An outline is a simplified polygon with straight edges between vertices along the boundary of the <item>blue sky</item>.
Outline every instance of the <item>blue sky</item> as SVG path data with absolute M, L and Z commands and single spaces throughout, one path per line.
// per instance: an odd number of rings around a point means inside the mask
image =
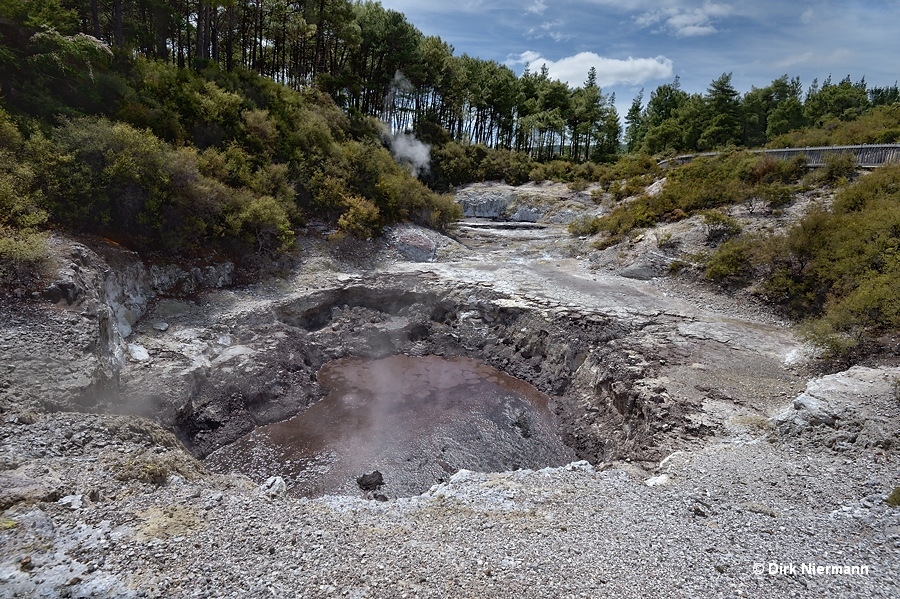
M 821 0 L 720 0 L 704 2 L 681 0 L 495 0 L 381 0 L 382 6 L 405 13 L 409 21 L 427 35 L 436 35 L 454 46 L 457 55 L 465 54 L 506 64 L 520 74 L 527 64 L 533 71 L 547 63 L 551 76 L 577 86 L 584 82 L 589 68 L 595 65 L 603 92 L 616 94 L 616 104 L 622 117 L 641 88 L 645 88 L 645 102 L 653 89 L 678 75 L 685 92 L 703 92 L 720 74 L 732 72 L 734 85 L 741 93 L 764 86 L 782 75 L 799 76 L 805 90 L 815 77 L 821 81 L 830 74 L 836 83 L 849 74 L 855 82 L 863 76 L 870 85 L 891 85 L 900 78 L 900 0 L 841 1 Z

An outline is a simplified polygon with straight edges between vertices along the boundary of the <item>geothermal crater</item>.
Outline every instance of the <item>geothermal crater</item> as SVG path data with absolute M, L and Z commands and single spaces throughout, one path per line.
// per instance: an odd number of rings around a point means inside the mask
M 206 457 L 206 465 L 221 472 L 238 471 L 258 480 L 277 474 L 283 477 L 292 493 L 313 497 L 328 494 L 353 494 L 358 492 L 355 480 L 361 473 L 379 470 L 384 476 L 383 494 L 401 496 L 419 494 L 463 468 L 480 471 L 500 471 L 563 465 L 575 458 L 572 450 L 564 445 L 556 432 L 554 418 L 548 407 L 549 398 L 530 385 L 472 359 L 396 355 L 376 360 L 348 358 L 328 362 L 319 372 L 318 380 L 330 393 L 301 414 L 284 421 L 263 426 Z
M 218 321 L 208 335 L 218 344 L 226 330 L 230 346 L 214 348 L 217 354 L 172 407 L 177 432 L 188 447 L 217 471 L 243 471 L 256 481 L 281 474 L 298 495 L 358 493 L 354 478 L 376 468 L 385 474 L 385 491 L 399 496 L 420 493 L 460 469 L 496 471 L 559 465 L 578 458 L 602 461 L 655 449 L 642 442 L 650 431 L 653 411 L 640 397 L 606 384 L 604 377 L 627 378 L 619 349 L 609 342 L 623 334 L 628 325 L 600 314 L 571 313 L 527 304 L 483 286 L 463 283 L 449 285 L 421 276 L 397 275 L 348 281 L 336 287 L 306 292 L 266 309 L 234 316 L 210 315 Z M 137 392 L 161 381 L 158 373 L 142 369 L 127 385 Z M 597 405 L 585 419 L 584 397 Z M 143 341 L 163 340 L 177 335 L 168 332 Z M 619 425 L 633 419 L 626 431 Z

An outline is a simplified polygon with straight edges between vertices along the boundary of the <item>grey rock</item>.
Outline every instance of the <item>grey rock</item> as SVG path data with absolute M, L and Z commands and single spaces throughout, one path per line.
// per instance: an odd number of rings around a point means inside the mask
M 432 262 L 435 258 L 438 245 L 423 232 L 408 229 L 399 231 L 396 235 L 393 242 L 398 251 L 399 251 L 412 262 Z
M 57 503 L 69 507 L 72 511 L 82 509 L 84 498 L 82 495 L 78 494 L 76 495 L 69 495 L 59 499 Z
M 272 476 L 256 489 L 256 493 L 271 498 L 283 497 L 287 490 L 286 484 L 284 480 L 281 476 Z
M 0 511 L 20 503 L 33 503 L 39 501 L 55 501 L 61 494 L 59 490 L 60 486 L 59 481 L 46 477 L 36 480 L 30 477 L 12 473 L 0 472 Z
M 131 360 L 135 362 L 144 362 L 150 359 L 149 351 L 141 345 L 137 344 L 128 344 L 127 349 L 128 355 Z
M 618 274 L 623 277 L 631 279 L 646 281 L 650 280 L 658 276 L 657 270 L 653 265 L 644 263 L 637 263 L 619 271 Z

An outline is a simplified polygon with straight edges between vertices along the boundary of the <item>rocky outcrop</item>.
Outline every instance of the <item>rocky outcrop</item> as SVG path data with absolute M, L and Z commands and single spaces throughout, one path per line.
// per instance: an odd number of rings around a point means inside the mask
M 545 183 L 531 183 L 521 186 L 512 186 L 496 183 L 482 183 L 465 186 L 456 191 L 456 200 L 462 208 L 464 216 L 471 218 L 482 218 L 507 221 L 558 224 L 567 224 L 580 217 L 600 212 L 600 208 L 595 205 L 588 192 L 574 192 L 563 184 Z
M 205 287 L 220 287 L 231 283 L 235 269 L 231 262 L 186 269 L 176 265 L 147 267 L 136 253 L 100 240 L 93 240 L 90 246 L 56 235 L 50 241 L 55 267 L 50 283 L 27 299 L 0 297 L 0 336 L 4 357 L 0 366 L 0 403 L 4 411 L 34 408 L 60 410 L 113 409 L 121 403 L 120 374 L 128 359 L 141 362 L 147 359 L 139 345 L 129 343 L 134 327 L 157 297 L 169 294 L 192 293 Z
M 890 450 L 898 444 L 896 422 L 900 414 L 900 402 L 897 397 L 900 386 L 900 368 L 874 368 L 857 366 L 845 371 L 811 380 L 807 385 L 805 392 L 794 399 L 790 407 L 773 417 L 772 421 L 782 435 L 789 437 L 802 437 L 809 441 L 814 441 L 838 451 L 846 451 L 856 449 L 873 449 Z

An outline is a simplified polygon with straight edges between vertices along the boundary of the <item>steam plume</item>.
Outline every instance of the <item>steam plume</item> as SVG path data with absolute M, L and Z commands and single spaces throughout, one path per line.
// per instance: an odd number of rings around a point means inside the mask
M 415 86 L 398 70 L 394 77 L 389 91 L 385 100 L 384 117 L 387 123 L 383 123 L 383 135 L 385 143 L 389 148 L 394 158 L 398 163 L 408 166 L 412 174 L 416 177 L 428 172 L 430 167 L 430 145 L 424 143 L 417 139 L 411 131 L 395 132 L 404 127 L 404 120 L 399 117 L 404 110 L 403 105 L 408 106 L 415 93 Z
M 427 173 L 430 167 L 430 145 L 424 143 L 420 141 L 411 133 L 394 134 L 389 143 L 391 152 L 395 159 L 398 163 L 408 165 L 411 169 L 412 173 L 415 177 L 419 177 L 423 173 Z

